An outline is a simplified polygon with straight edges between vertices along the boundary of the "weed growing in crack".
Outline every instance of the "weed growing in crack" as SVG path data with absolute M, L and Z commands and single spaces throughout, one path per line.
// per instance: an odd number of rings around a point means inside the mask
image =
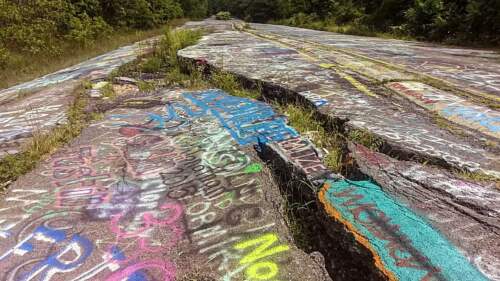
M 495 184 L 496 188 L 500 189 L 500 181 L 497 177 L 485 174 L 481 172 L 472 172 L 461 170 L 454 169 L 453 172 L 454 175 L 465 180 L 471 180 L 477 182 L 482 182 L 480 181 L 487 182 L 495 182 Z
M 213 72 L 210 77 L 210 81 L 212 85 L 225 91 L 229 93 L 234 96 L 255 99 L 259 99 L 261 96 L 261 90 L 259 89 L 252 90 L 248 90 L 242 87 L 241 82 L 237 77 L 232 74 L 222 70 L 218 70 Z
M 109 83 L 101 88 L 100 90 L 103 97 L 111 99 L 115 99 L 117 95 L 116 94 L 113 88 L 113 85 Z
M 178 51 L 194 44 L 201 38 L 203 31 L 185 30 L 176 30 L 168 29 L 165 33 L 163 38 L 155 47 L 153 52 L 121 67 L 112 74 L 112 76 L 126 76 L 139 77 L 144 73 L 152 73 L 164 75 L 165 83 L 168 86 L 179 86 L 191 89 L 197 89 L 205 87 L 208 85 L 203 79 L 201 71 L 194 65 L 190 65 L 187 70 L 188 74 L 185 73 L 177 55 Z M 139 83 L 139 87 L 141 91 L 150 91 L 150 86 L 143 83 Z
M 278 110 L 282 113 L 287 116 L 290 124 L 293 127 L 302 135 L 306 136 L 318 147 L 326 150 L 327 154 L 324 160 L 326 166 L 336 173 L 341 173 L 343 166 L 343 157 L 344 145 L 345 143 L 342 136 L 338 133 L 328 132 L 324 127 L 322 123 L 315 119 L 314 112 L 299 105 L 290 104 L 286 105 L 278 105 Z
M 150 92 L 154 91 L 155 87 L 154 84 L 151 83 L 146 81 L 140 80 L 139 80 L 137 84 L 138 87 L 141 92 Z
M 384 142 L 381 138 L 376 136 L 368 131 L 369 130 L 359 129 L 353 129 L 355 130 L 350 130 L 348 134 L 348 139 L 356 143 L 361 144 L 366 147 L 374 151 L 379 151 L 379 150 L 382 146 Z

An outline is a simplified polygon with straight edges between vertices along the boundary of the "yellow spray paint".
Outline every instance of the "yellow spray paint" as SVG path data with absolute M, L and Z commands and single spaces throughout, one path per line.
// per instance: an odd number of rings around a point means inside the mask
M 320 64 L 320 67 L 328 69 L 333 68 L 334 68 L 335 65 L 333 64 L 324 63 Z
M 343 78 L 353 85 L 354 87 L 365 94 L 369 96 L 375 97 L 379 97 L 371 91 L 364 85 L 358 81 L 353 77 L 346 73 L 336 70 L 336 73 Z
M 281 244 L 273 247 L 274 243 L 279 242 L 278 235 L 271 233 L 267 233 L 256 238 L 240 242 L 233 247 L 238 250 L 244 250 L 250 247 L 256 246 L 253 251 L 244 256 L 240 261 L 240 265 L 249 265 L 245 272 L 246 276 L 249 280 L 268 280 L 276 276 L 279 272 L 279 268 L 277 264 L 269 260 L 261 261 L 257 261 L 264 258 L 289 250 L 289 246 Z
M 276 263 L 268 261 L 264 261 L 254 264 L 247 269 L 246 272 L 247 278 L 251 279 L 260 280 L 267 280 L 272 278 L 276 276 L 279 270 L 278 266 Z
M 355 79 L 355 78 L 348 74 L 334 67 L 336 65 L 323 63 L 324 64 L 320 64 L 320 67 L 330 69 L 334 69 L 336 73 L 351 84 L 357 89 L 363 93 L 369 96 L 375 97 L 379 97 L 375 94 L 364 85 Z
M 273 248 L 267 249 L 272 246 L 278 239 L 277 235 L 272 233 L 267 233 L 257 238 L 249 240 L 237 244 L 233 247 L 238 250 L 243 250 L 247 248 L 252 246 L 259 245 L 258 247 L 254 249 L 251 253 L 247 254 L 240 262 L 240 264 L 244 264 L 251 263 L 257 260 L 281 252 L 286 251 L 290 248 L 286 245 L 278 245 Z

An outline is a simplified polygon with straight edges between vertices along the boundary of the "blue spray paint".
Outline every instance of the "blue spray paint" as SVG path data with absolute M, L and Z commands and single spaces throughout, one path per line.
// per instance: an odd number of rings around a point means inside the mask
M 298 133 L 292 128 L 286 125 L 286 119 L 276 114 L 271 107 L 263 103 L 244 98 L 227 95 L 223 91 L 217 90 L 211 90 L 197 94 L 187 93 L 183 96 L 201 109 L 196 116 L 201 116 L 200 112 L 209 113 L 217 119 L 220 123 L 240 145 L 274 142 L 284 140 L 298 136 Z
M 12 254 L 23 255 L 26 253 L 32 252 L 34 249 L 34 245 L 30 242 L 31 238 L 39 241 L 43 241 L 51 243 L 57 243 L 62 241 L 66 239 L 66 233 L 61 230 L 52 229 L 44 226 L 40 226 L 35 228 L 33 232 L 21 241 L 11 249 L 0 256 L 0 261 L 4 260 L 4 259 Z
M 389 197 L 379 186 L 367 181 L 356 182 L 343 180 L 336 182 L 327 181 L 331 185 L 326 194 L 326 198 L 331 205 L 365 237 L 369 240 L 380 256 L 385 266 L 395 274 L 400 280 L 417 281 L 426 276 L 426 270 L 409 266 L 402 267 L 394 258 L 395 254 L 400 261 L 415 258 L 412 263 L 426 263 L 425 267 L 436 268 L 440 271 L 432 275 L 442 280 L 488 280 L 448 241 L 437 231 L 405 205 Z M 397 250 L 391 252 L 388 246 L 392 243 L 399 243 Z M 381 240 L 380 236 L 387 238 Z M 374 230 L 378 231 L 374 235 Z
M 75 233 L 67 246 L 60 250 L 50 255 L 42 261 L 37 264 L 32 268 L 30 272 L 24 275 L 20 280 L 32 280 L 34 276 L 39 276 L 39 280 L 45 280 L 48 275 L 54 274 L 58 272 L 64 272 L 73 270 L 77 268 L 84 263 L 86 259 L 90 256 L 93 250 L 93 244 L 86 238 Z M 65 262 L 59 259 L 70 251 L 75 251 L 74 247 L 78 247 L 80 251 L 79 256 L 74 260 L 68 263 Z
M 490 131 L 495 133 L 500 132 L 500 117 L 495 117 L 489 116 L 483 112 L 473 109 L 475 108 L 460 106 L 449 106 L 441 111 L 444 116 L 449 117 L 458 117 L 468 122 L 472 123 L 476 123 L 483 127 L 487 128 Z

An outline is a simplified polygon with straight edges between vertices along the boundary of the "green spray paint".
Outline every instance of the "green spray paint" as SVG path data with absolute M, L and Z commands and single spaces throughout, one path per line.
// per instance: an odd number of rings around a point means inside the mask
M 330 204 L 365 237 L 369 240 L 387 268 L 393 272 L 400 280 L 417 281 L 422 280 L 428 273 L 438 280 L 466 280 L 470 281 L 481 280 L 488 280 L 445 238 L 422 218 L 417 215 L 404 204 L 388 196 L 379 186 L 368 181 L 360 181 L 356 182 L 344 180 L 337 182 L 328 182 L 331 186 L 326 193 L 326 197 Z M 424 257 L 424 261 L 418 261 L 414 260 L 405 264 L 400 262 L 412 257 L 416 258 L 419 256 Z M 434 268 L 440 270 L 435 274 L 428 268 Z M 394 247 L 394 243 L 399 243 L 398 247 Z M 398 261 L 393 257 L 397 255 Z
M 262 165 L 258 163 L 253 163 L 245 168 L 244 173 L 250 174 L 257 173 L 262 171 Z

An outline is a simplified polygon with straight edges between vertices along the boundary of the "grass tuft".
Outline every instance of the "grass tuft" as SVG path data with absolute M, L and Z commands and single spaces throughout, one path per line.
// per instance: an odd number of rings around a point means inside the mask
M 219 70 L 212 73 L 210 78 L 210 82 L 216 87 L 221 89 L 235 96 L 254 99 L 259 99 L 261 96 L 261 89 L 249 90 L 246 89 L 241 86 L 241 81 L 237 77 L 232 74 L 222 70 Z
M 137 84 L 138 87 L 141 92 L 151 92 L 155 90 L 155 85 L 152 83 L 146 81 L 140 80 L 139 80 Z
M 112 99 L 112 100 L 116 98 L 116 94 L 111 83 L 108 83 L 100 89 L 102 96 L 106 98 Z
M 371 133 L 367 130 L 361 129 L 355 129 L 350 131 L 349 130 L 348 139 L 356 143 L 361 144 L 366 147 L 374 151 L 379 151 L 379 150 L 382 146 L 384 143 L 383 139 L 380 138 Z
M 333 171 L 337 173 L 341 173 L 343 168 L 343 163 L 344 139 L 340 134 L 329 132 L 325 129 L 322 123 L 315 119 L 314 112 L 299 105 L 287 104 L 289 105 L 282 105 L 278 106 L 278 110 L 287 116 L 290 124 L 293 127 L 302 135 L 309 137 L 314 144 L 318 147 L 326 150 L 327 154 L 324 160 L 326 166 Z
M 477 182 L 495 182 L 495 184 L 496 188 L 500 189 L 500 181 L 497 177 L 485 174 L 481 172 L 472 172 L 461 170 L 455 170 L 457 169 L 453 170 L 453 174 L 460 178 L 464 179 L 465 180 L 469 180 Z

